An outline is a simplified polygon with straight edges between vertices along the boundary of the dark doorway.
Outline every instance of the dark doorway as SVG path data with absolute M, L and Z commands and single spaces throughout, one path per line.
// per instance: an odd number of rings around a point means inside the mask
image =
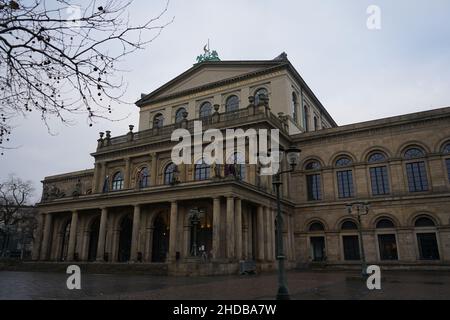
M 344 260 L 360 260 L 359 238 L 357 235 L 351 235 L 349 236 L 343 236 Z
M 71 225 L 71 221 L 69 220 L 65 225 L 63 230 L 61 231 L 63 232 L 62 237 L 61 249 L 60 254 L 60 261 L 64 261 L 67 259 L 68 251 L 68 247 L 70 232 Z
M 118 261 L 121 262 L 128 262 L 130 259 L 131 248 L 132 232 L 132 219 L 129 217 L 124 217 L 121 223 L 120 228 L 119 244 Z
M 325 259 L 325 238 L 320 236 L 318 237 L 311 237 L 310 240 L 312 253 L 312 257 L 313 261 L 324 261 Z
M 154 222 L 154 226 L 152 246 L 152 262 L 165 262 L 168 250 L 169 240 L 169 231 L 166 223 L 164 219 L 160 215 L 156 217 Z
M 384 234 L 382 235 L 378 235 L 379 248 L 380 252 L 380 259 L 383 260 L 398 260 L 397 246 L 396 242 L 396 238 L 394 234 Z
M 88 257 L 88 261 L 96 261 L 98 242 L 99 234 L 100 218 L 98 217 L 92 221 L 89 231 L 89 238 Z
M 419 233 L 421 234 L 417 234 L 417 237 L 420 255 L 420 259 L 423 260 L 439 260 L 440 258 L 437 241 L 436 238 L 436 234 L 434 233 Z

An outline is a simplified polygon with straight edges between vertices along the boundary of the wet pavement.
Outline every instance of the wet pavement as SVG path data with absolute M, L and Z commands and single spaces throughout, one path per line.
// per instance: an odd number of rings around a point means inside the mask
M 67 290 L 66 281 L 69 275 L 61 273 L 19 272 L 0 271 L 0 299 L 153 299 L 183 299 L 194 300 L 217 299 L 230 300 L 253 299 L 274 299 L 277 287 L 277 279 L 276 274 L 265 274 L 254 276 L 174 277 L 135 275 L 115 275 L 82 274 L 81 281 L 82 290 Z M 292 299 L 322 300 L 327 299 L 386 299 L 390 300 L 401 299 L 450 299 L 450 272 L 422 272 L 400 271 L 382 272 L 381 285 L 381 290 L 368 290 L 365 281 L 355 272 L 321 271 L 293 271 L 288 273 L 288 286 Z

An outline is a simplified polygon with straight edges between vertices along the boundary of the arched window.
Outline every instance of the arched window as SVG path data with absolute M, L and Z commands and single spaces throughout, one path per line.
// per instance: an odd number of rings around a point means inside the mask
M 230 112 L 235 111 L 239 109 L 239 100 L 237 96 L 235 95 L 231 95 L 233 96 L 228 97 L 226 101 L 226 112 Z
M 336 160 L 335 166 L 338 167 L 342 167 L 351 166 L 352 164 L 352 160 L 350 158 L 346 157 L 340 157 L 340 158 Z
M 172 184 L 175 182 L 175 178 L 176 178 L 175 174 L 177 170 L 177 166 L 173 163 L 169 163 L 171 164 L 167 165 L 164 171 L 164 183 L 167 185 Z
M 143 168 L 139 170 L 137 179 L 139 188 L 145 188 L 149 186 L 150 185 L 149 176 L 149 171 L 147 167 L 143 167 Z
M 435 227 L 435 224 L 430 218 L 426 217 L 419 217 L 415 222 L 415 227 Z
M 381 219 L 377 222 L 376 227 L 378 229 L 384 229 L 391 228 L 395 228 L 395 226 L 393 222 L 389 219 L 384 218 L 382 219 Z
M 406 150 L 404 154 L 404 158 L 408 160 L 412 159 L 423 158 L 425 155 L 424 151 L 418 148 L 410 148 Z
M 123 176 L 121 172 L 117 172 L 113 177 L 112 184 L 112 189 L 113 191 L 118 190 L 122 190 L 124 185 L 124 180 Z
M 368 162 L 371 163 L 385 162 L 386 160 L 386 158 L 384 154 L 379 152 L 375 152 L 371 154 L 368 159 Z
M 303 124 L 304 129 L 306 132 L 309 131 L 309 116 L 308 107 L 306 104 L 303 108 L 304 113 Z
M 394 223 L 390 219 L 382 218 L 377 223 L 375 228 L 380 229 L 377 232 L 378 244 L 379 248 L 380 260 L 398 260 L 397 244 L 396 237 L 396 233 L 389 233 L 389 230 L 382 230 L 385 229 L 394 229 L 395 227 Z
M 162 114 L 160 113 L 158 113 L 154 116 L 153 121 L 153 128 L 160 128 L 164 126 L 164 118 Z
M 212 112 L 212 106 L 210 102 L 204 102 L 200 107 L 199 114 L 200 118 L 207 118 L 207 117 L 211 116 Z
M 435 224 L 431 218 L 427 217 L 419 217 L 415 222 L 416 231 L 419 254 L 421 260 L 439 260 L 440 258 L 439 250 L 435 228 Z
M 344 260 L 353 261 L 360 260 L 360 253 L 359 236 L 355 234 L 347 235 L 349 234 L 344 234 L 342 237 L 343 250 L 344 256 Z M 350 220 L 347 220 L 342 223 L 341 228 L 342 231 L 355 231 L 358 229 L 356 223 Z
M 450 154 L 450 143 L 448 143 L 444 146 L 443 150 L 443 154 L 447 156 L 448 158 L 445 159 L 446 166 L 447 170 L 448 180 L 450 184 L 450 157 L 448 157 Z
M 374 152 L 369 156 L 368 161 L 371 166 L 369 169 L 371 179 L 371 183 L 372 193 L 374 196 L 381 195 L 385 195 L 390 193 L 390 188 L 389 184 L 388 171 L 386 165 L 372 166 L 372 164 L 376 164 L 381 162 L 385 162 L 386 158 L 384 154 L 380 152 Z
M 321 184 L 321 174 L 317 172 L 313 172 L 315 173 L 307 173 L 306 175 L 307 187 L 307 192 L 308 200 L 311 201 L 315 201 L 320 200 L 322 199 Z M 305 167 L 305 171 L 312 170 L 318 170 L 322 167 L 318 161 L 312 160 L 307 163 Z
M 261 100 L 261 97 L 266 97 L 268 96 L 268 92 L 267 89 L 263 88 L 259 88 L 255 93 L 254 97 L 255 101 L 255 105 L 258 106 Z
M 195 180 L 198 181 L 205 180 L 209 179 L 210 175 L 210 165 L 206 164 L 203 160 L 204 159 L 201 159 L 197 161 L 195 165 Z
M 413 147 L 406 150 L 404 154 L 404 158 L 408 161 L 406 164 L 406 169 L 408 182 L 409 192 L 423 192 L 428 190 L 428 181 L 425 163 L 425 161 L 421 160 L 418 161 L 416 160 L 425 157 L 425 153 L 421 149 Z
M 183 107 L 179 108 L 176 112 L 175 117 L 175 123 L 180 123 L 184 118 L 185 113 L 187 113 L 186 109 Z
M 298 102 L 297 95 L 294 91 L 292 94 L 291 109 L 292 107 L 292 116 L 294 120 L 294 122 L 298 123 L 298 117 L 297 110 Z
M 358 229 L 356 223 L 350 220 L 347 220 L 343 222 L 341 226 L 341 230 L 356 230 Z
M 317 221 L 316 221 L 312 223 L 311 222 L 309 229 L 310 232 L 324 231 L 325 230 L 324 226 L 321 222 Z
M 339 198 L 343 199 L 346 198 L 350 198 L 354 196 L 353 174 L 351 169 L 341 170 L 336 172 L 337 177 L 338 193 Z M 347 167 L 352 165 L 352 160 L 347 157 L 341 157 L 336 161 L 335 166 L 339 168 L 343 167 Z
M 225 168 L 225 175 L 227 176 L 231 175 L 235 175 L 238 179 L 243 180 L 245 179 L 246 171 L 245 161 L 245 157 L 241 154 L 236 152 L 227 160 L 227 165 Z
M 314 127 L 314 131 L 315 131 L 319 130 L 318 123 L 318 119 L 315 115 L 313 119 Z

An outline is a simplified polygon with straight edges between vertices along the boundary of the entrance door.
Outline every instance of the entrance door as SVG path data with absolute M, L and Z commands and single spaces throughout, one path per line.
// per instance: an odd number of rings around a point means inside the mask
M 425 260 L 438 260 L 440 259 L 438 247 L 435 233 L 419 233 L 421 234 L 417 234 L 417 237 L 420 255 L 420 259 Z
M 121 262 L 128 262 L 130 259 L 131 248 L 132 232 L 132 219 L 128 217 L 124 217 L 121 223 L 121 224 L 119 240 L 119 244 L 118 261 Z
M 169 240 L 169 231 L 167 227 L 166 223 L 162 217 L 160 215 L 155 219 L 154 224 L 153 238 L 152 247 L 152 262 L 165 262 L 168 250 Z
M 69 220 L 65 225 L 62 236 L 61 242 L 61 246 L 60 257 L 59 256 L 60 261 L 64 261 L 67 259 L 68 253 L 68 247 L 70 232 L 71 225 L 71 221 Z
M 324 261 L 325 259 L 325 238 L 323 237 L 311 237 L 310 240 L 312 253 L 312 257 L 313 261 Z
M 88 257 L 88 261 L 95 261 L 96 259 L 98 243 L 100 219 L 99 218 L 95 218 L 91 225 L 89 232 L 89 240 Z
M 344 260 L 360 260 L 359 238 L 357 235 L 350 235 L 348 236 L 343 236 Z

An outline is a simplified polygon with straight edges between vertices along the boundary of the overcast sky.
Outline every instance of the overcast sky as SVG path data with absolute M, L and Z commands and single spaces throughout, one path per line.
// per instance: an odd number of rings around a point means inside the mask
M 450 0 L 370 0 L 301 0 L 284 1 L 276 0 L 172 0 L 165 21 L 175 16 L 173 24 L 166 28 L 158 39 L 145 50 L 129 56 L 124 65 L 128 71 L 124 76 L 129 85 L 126 97 L 130 102 L 136 101 L 140 94 L 150 92 L 191 67 L 208 39 L 222 60 L 259 59 L 272 59 L 285 50 L 290 60 L 336 121 L 340 125 L 431 109 L 450 105 Z M 99 131 L 111 130 L 113 136 L 125 134 L 129 124 L 138 124 L 138 108 L 131 104 L 115 106 L 115 116 L 131 114 L 126 120 L 112 123 L 104 120 L 90 128 L 82 117 L 71 127 L 62 126 L 56 121 L 51 123 L 53 135 L 49 134 L 38 118 L 30 117 L 17 123 L 12 144 L 20 148 L 7 151 L 0 159 L 0 180 L 5 179 L 9 173 L 15 173 L 22 178 L 31 180 L 36 188 L 34 200 L 41 195 L 41 181 L 45 176 L 85 169 L 93 167 L 93 159 L 89 154 L 95 150 Z M 134 22 L 142 21 L 156 15 L 165 5 L 164 0 L 135 0 L 130 14 Z M 369 30 L 366 25 L 369 16 L 366 12 L 369 5 L 377 5 L 381 10 L 381 30 Z

